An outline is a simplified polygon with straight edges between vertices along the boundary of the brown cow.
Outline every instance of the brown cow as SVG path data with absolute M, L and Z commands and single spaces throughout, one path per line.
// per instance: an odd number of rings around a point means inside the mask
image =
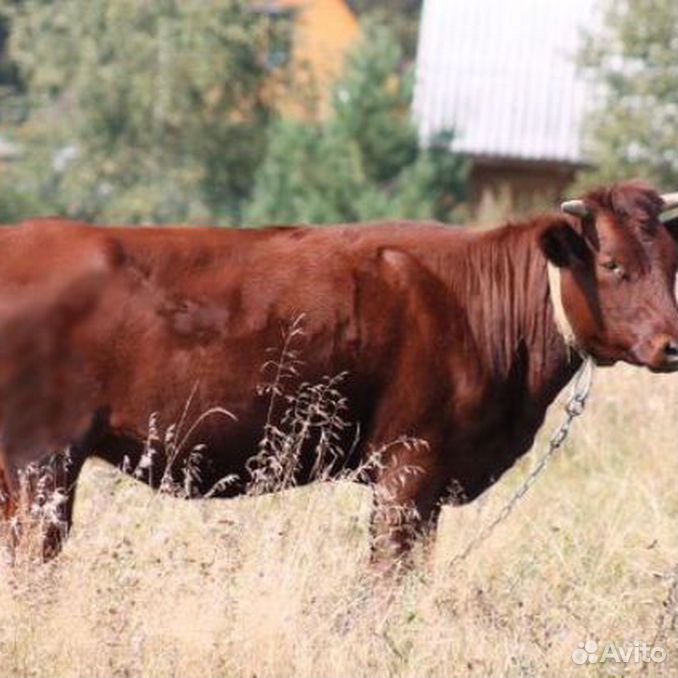
M 54 511 L 67 530 L 77 478 L 85 458 L 93 455 L 132 471 L 153 486 L 188 487 L 187 495 L 231 496 L 243 492 L 253 477 L 272 465 L 299 485 L 315 479 L 320 463 L 328 476 L 369 463 L 362 477 L 375 483 L 378 524 L 396 553 L 406 552 L 413 533 L 432 521 L 445 498 L 469 502 L 490 486 L 531 446 L 548 407 L 588 354 L 601 366 L 623 361 L 666 373 L 678 369 L 678 314 L 673 292 L 677 263 L 675 233 L 658 218 L 667 205 L 650 187 L 635 181 L 598 190 L 554 213 L 482 233 L 435 224 L 394 222 L 356 226 L 274 228 L 251 230 L 188 228 L 101 228 L 60 220 L 32 221 L 0 232 L 0 312 L 3 318 L 0 351 L 0 397 L 6 495 L 16 493 L 16 474 L 10 466 L 41 457 L 33 491 L 59 490 L 63 497 Z M 46 535 L 46 556 L 57 551 L 61 542 L 58 530 Z M 178 426 L 166 440 L 154 430 L 172 424 Z M 71 450 L 45 461 L 44 453 L 66 446 Z M 285 355 L 269 361 L 285 340 Z M 189 423 L 209 411 L 190 431 Z

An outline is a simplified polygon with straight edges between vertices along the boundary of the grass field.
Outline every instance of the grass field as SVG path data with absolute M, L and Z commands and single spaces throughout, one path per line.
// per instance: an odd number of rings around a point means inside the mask
M 0 676 L 593 676 L 636 675 L 675 676 L 678 672 L 673 584 L 677 560 L 678 475 L 677 464 L 677 379 L 620 367 L 597 372 L 588 411 L 575 425 L 563 452 L 506 521 L 463 563 L 450 570 L 449 560 L 498 512 L 541 454 L 548 433 L 562 416 L 562 402 L 553 407 L 537 447 L 492 489 L 469 507 L 443 510 L 437 541 L 417 550 L 416 567 L 399 581 L 380 580 L 367 569 L 367 490 L 347 484 L 325 484 L 264 497 L 225 501 L 184 502 L 155 494 L 100 463 L 85 467 L 72 538 L 61 557 L 47 566 L 0 567 Z M 635 640 L 664 649 L 663 662 L 613 661 L 576 665 L 571 655 L 586 640 L 629 648 Z

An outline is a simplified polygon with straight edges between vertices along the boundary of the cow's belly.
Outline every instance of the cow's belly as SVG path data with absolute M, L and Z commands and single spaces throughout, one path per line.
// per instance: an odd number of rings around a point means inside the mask
M 194 422 L 189 421 L 182 427 L 164 427 L 156 417 L 149 425 L 149 433 L 144 437 L 122 429 L 108 431 L 97 444 L 97 455 L 142 481 L 155 487 L 171 484 L 181 494 L 196 496 L 230 497 L 246 492 L 268 492 L 308 483 L 322 478 L 333 477 L 358 465 L 364 448 L 354 444 L 357 428 L 350 425 L 331 447 L 320 443 L 320 430 L 316 427 L 308 431 L 291 421 L 277 422 L 275 426 L 268 426 L 264 410 L 251 411 L 234 420 L 215 409 L 213 414 L 209 414 L 191 431 Z
M 357 439 L 357 430 L 366 431 L 369 419 L 369 390 L 353 382 L 341 384 L 352 394 L 347 400 L 351 407 L 341 413 L 342 425 L 331 424 L 315 411 L 309 388 L 300 383 L 322 384 L 322 376 L 305 372 L 302 379 L 276 379 L 275 373 L 262 368 L 267 358 L 267 351 L 238 360 L 230 356 L 243 356 L 237 351 L 208 355 L 195 350 L 184 355 L 148 356 L 148 362 L 140 361 L 134 373 L 119 372 L 119 381 L 108 385 L 107 392 L 111 393 L 109 431 L 97 444 L 97 454 L 118 467 L 125 467 L 143 481 L 157 487 L 169 464 L 169 476 L 176 485 L 183 485 L 189 475 L 195 495 L 233 496 L 247 490 L 254 483 L 260 491 L 307 483 L 322 475 L 332 476 L 358 465 L 364 448 Z M 327 394 L 323 405 L 329 413 L 336 405 L 336 399 Z M 318 445 L 322 433 L 332 435 L 331 445 Z

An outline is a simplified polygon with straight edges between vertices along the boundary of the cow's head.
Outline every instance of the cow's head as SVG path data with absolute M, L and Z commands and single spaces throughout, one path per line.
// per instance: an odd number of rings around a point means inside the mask
M 571 342 L 582 351 L 591 355 L 597 363 L 605 365 L 620 361 L 648 367 L 652 371 L 665 372 L 678 370 L 678 312 L 674 290 L 678 260 L 676 241 L 678 225 L 675 221 L 664 223 L 659 219 L 676 201 L 675 196 L 661 196 L 646 184 L 634 180 L 591 192 L 582 199 L 564 203 L 562 208 L 569 216 L 561 222 L 547 227 L 540 237 L 541 247 L 558 279 L 560 301 L 554 300 L 563 315 L 560 324 L 569 324 Z

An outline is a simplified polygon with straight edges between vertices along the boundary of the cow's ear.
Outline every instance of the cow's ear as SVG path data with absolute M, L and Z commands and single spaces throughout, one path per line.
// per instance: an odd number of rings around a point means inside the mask
M 584 261 L 589 252 L 584 239 L 567 221 L 563 220 L 550 226 L 544 230 L 539 239 L 540 248 L 548 260 L 557 267 L 567 267 L 578 261 Z

